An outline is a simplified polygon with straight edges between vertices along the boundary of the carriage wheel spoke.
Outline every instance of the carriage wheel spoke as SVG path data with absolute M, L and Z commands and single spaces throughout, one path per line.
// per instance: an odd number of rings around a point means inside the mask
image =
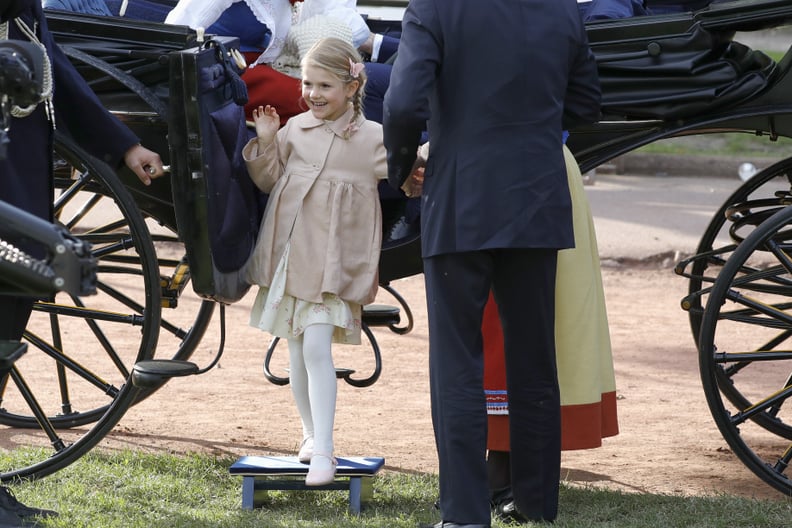
M 790 461 L 792 461 L 792 443 L 787 448 L 784 453 L 776 462 L 772 467 L 773 470 L 780 475 L 784 475 L 789 466 Z
M 66 445 L 56 432 L 54 428 L 45 413 L 27 384 L 15 366 L 9 371 L 11 376 L 18 388 L 23 398 L 29 407 L 39 425 L 49 439 L 51 444 L 56 451 L 60 451 L 66 447 Z
M 29 332 L 25 332 L 25 339 L 47 355 L 85 380 L 98 388 L 104 393 L 113 398 L 117 395 L 120 389 L 105 381 L 100 377 L 67 356 L 60 350 L 48 343 L 38 336 Z
M 739 305 L 747 307 L 749 309 L 740 310 L 722 311 L 719 315 L 720 319 L 737 321 L 769 327 L 788 329 L 792 326 L 792 316 L 784 311 L 784 307 L 790 306 L 787 304 L 775 305 L 767 304 L 757 299 L 745 295 L 738 290 L 730 289 L 726 292 L 726 299 L 730 300 Z M 762 314 L 767 317 L 761 317 Z
M 735 427 L 771 407 L 775 407 L 779 408 L 792 394 L 792 386 L 788 386 L 773 394 L 734 414 L 729 419 Z
M 126 366 L 118 353 L 97 322 L 96 318 L 84 319 L 90 329 L 117 369 L 124 379 L 128 378 L 130 374 L 129 370 Z M 75 305 L 81 308 L 85 307 L 83 303 L 79 298 L 73 297 L 73 301 Z M 132 318 L 141 316 L 129 316 Z M 143 311 L 141 307 L 141 312 Z
M 88 308 L 83 305 L 75 306 L 69 306 L 46 302 L 35 303 L 34 310 L 49 313 L 55 313 L 59 315 L 79 318 L 111 322 L 125 324 L 131 326 L 141 326 L 145 320 L 140 314 L 126 314 L 97 309 Z
M 91 179 L 86 177 L 85 173 L 79 173 L 75 179 L 69 178 L 55 178 L 55 187 L 61 190 L 59 196 L 54 200 L 53 207 L 53 211 L 55 218 L 59 218 L 64 208 L 74 197 L 80 193 Z M 69 182 L 71 185 L 64 185 L 65 182 Z
M 58 381 L 58 385 L 61 398 L 61 414 L 68 415 L 73 413 L 69 391 L 69 386 L 64 365 L 59 360 L 56 364 L 56 369 Z M 58 317 L 54 314 L 50 314 L 49 320 L 52 331 L 52 342 L 56 350 L 63 350 L 63 346 L 61 332 Z
M 780 243 L 775 239 L 771 238 L 766 243 L 767 248 L 775 255 L 779 262 L 785 269 L 787 273 L 792 273 L 792 259 L 786 252 L 786 248 L 790 246 L 786 243 Z
M 63 222 L 68 229 L 73 230 L 75 226 L 89 214 L 99 202 L 101 200 L 101 196 L 95 193 L 91 198 L 86 201 L 68 220 Z

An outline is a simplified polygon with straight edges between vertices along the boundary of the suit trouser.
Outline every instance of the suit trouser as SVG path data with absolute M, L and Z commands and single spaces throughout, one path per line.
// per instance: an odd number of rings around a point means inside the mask
M 515 505 L 526 518 L 553 520 L 557 514 L 560 471 L 560 399 L 557 378 L 554 336 L 556 249 L 498 249 L 492 250 L 445 254 L 424 259 L 430 346 L 430 383 L 432 416 L 439 461 L 440 507 L 443 521 L 488 525 L 490 513 L 486 458 L 487 415 L 483 383 L 483 353 L 481 327 L 484 306 L 492 289 L 503 327 L 510 414 L 511 468 Z

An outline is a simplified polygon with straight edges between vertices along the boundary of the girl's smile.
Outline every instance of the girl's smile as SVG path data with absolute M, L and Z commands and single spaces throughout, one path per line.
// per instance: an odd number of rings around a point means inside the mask
M 302 96 L 316 118 L 331 121 L 338 119 L 348 110 L 351 99 L 358 87 L 358 81 L 344 83 L 329 71 L 309 64 L 304 67 L 302 73 Z

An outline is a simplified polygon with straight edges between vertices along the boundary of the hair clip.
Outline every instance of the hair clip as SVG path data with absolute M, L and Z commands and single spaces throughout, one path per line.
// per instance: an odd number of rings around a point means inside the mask
M 351 76 L 356 79 L 360 76 L 359 75 L 364 68 L 364 64 L 355 62 L 350 58 L 349 60 L 350 68 L 349 72 Z

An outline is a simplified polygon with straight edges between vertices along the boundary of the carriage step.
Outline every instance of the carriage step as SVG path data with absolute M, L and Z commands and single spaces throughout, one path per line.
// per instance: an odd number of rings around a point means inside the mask
M 336 378 L 339 379 L 346 379 L 350 376 L 355 373 L 354 369 L 340 367 L 336 367 L 335 370 Z
M 362 321 L 369 326 L 387 326 L 399 324 L 400 320 L 400 309 L 394 306 L 378 304 L 371 304 L 363 306 Z
M 161 303 L 163 308 L 177 308 L 179 298 L 190 278 L 190 267 L 184 259 L 175 267 L 173 274 L 169 277 L 164 276 L 160 278 L 161 296 L 162 300 Z
M 0 370 L 9 369 L 17 359 L 19 359 L 27 350 L 27 343 L 23 343 L 15 340 L 0 340 Z
M 242 476 L 242 509 L 252 509 L 263 504 L 268 490 L 349 490 L 349 511 L 359 515 L 362 505 L 373 497 L 373 476 L 384 466 L 384 457 L 337 457 L 338 462 L 335 481 L 325 486 L 306 486 L 304 480 L 308 470 L 308 464 L 301 463 L 296 457 L 252 456 L 243 456 L 231 465 L 229 471 L 231 475 Z
M 198 374 L 200 368 L 195 363 L 179 360 L 159 360 L 153 359 L 140 361 L 135 364 L 132 371 L 132 382 L 134 386 L 142 388 L 154 388 L 159 386 L 170 378 L 188 376 Z

